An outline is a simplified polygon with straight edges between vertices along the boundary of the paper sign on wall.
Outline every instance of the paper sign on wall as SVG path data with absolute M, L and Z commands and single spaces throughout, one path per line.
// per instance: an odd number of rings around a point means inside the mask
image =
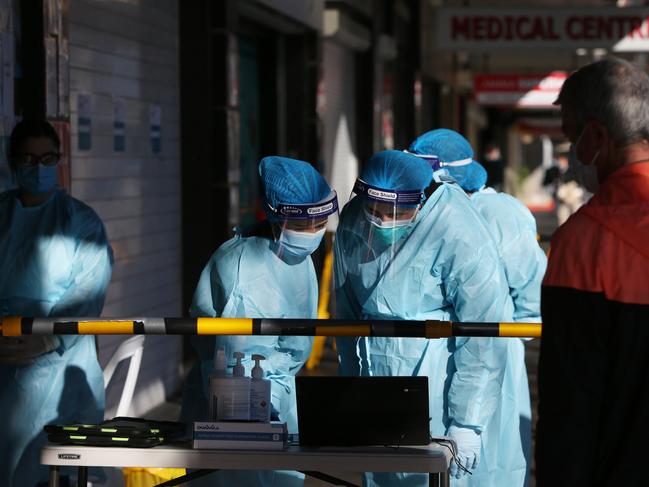
M 151 147 L 153 153 L 157 154 L 161 152 L 161 109 L 160 105 L 156 104 L 151 104 L 149 108 L 150 129 L 150 133 Z
M 119 98 L 114 98 L 114 107 L 113 148 L 115 152 L 125 152 L 125 103 L 123 99 Z
M 92 101 L 90 94 L 79 93 L 77 97 L 78 123 L 78 150 L 90 150 L 92 145 L 91 134 L 91 127 Z

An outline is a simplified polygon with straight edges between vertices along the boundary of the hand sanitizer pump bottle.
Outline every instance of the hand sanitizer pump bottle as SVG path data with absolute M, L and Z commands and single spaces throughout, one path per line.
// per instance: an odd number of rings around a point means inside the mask
M 255 365 L 252 370 L 252 378 L 250 388 L 250 420 L 267 423 L 270 422 L 271 412 L 271 381 L 264 378 L 264 372 L 260 365 L 260 361 L 265 359 L 263 355 L 254 354 L 251 358 L 255 361 Z
M 241 352 L 234 352 L 233 356 L 237 361 L 233 369 L 233 375 L 230 380 L 229 389 L 231 400 L 227 405 L 221 420 L 242 421 L 246 421 L 250 420 L 250 389 L 251 379 L 245 376 L 245 368 L 242 363 L 245 354 Z

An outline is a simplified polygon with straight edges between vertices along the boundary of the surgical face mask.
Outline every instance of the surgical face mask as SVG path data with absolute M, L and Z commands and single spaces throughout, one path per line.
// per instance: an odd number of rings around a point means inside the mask
M 373 234 L 380 244 L 389 245 L 398 241 L 404 236 L 406 235 L 409 229 L 409 226 L 404 226 L 402 227 L 393 227 L 387 228 L 383 227 L 375 228 Z
M 409 217 L 405 219 L 393 219 L 384 221 L 381 218 L 366 210 L 365 209 L 365 214 L 366 218 L 370 223 L 376 227 L 381 228 L 394 228 L 407 227 L 414 219 L 414 217 Z
M 34 165 L 21 165 L 16 168 L 16 179 L 20 188 L 32 194 L 39 194 L 48 192 L 54 189 L 57 182 L 57 166 L 46 166 L 39 164 Z
M 303 232 L 287 229 L 282 229 L 278 242 L 283 250 L 285 252 L 296 257 L 306 257 L 313 253 L 318 247 L 325 233 L 326 229 L 324 228 L 315 233 L 307 232 Z
M 367 211 L 365 211 L 366 218 L 373 226 L 372 230 L 379 243 L 388 245 L 398 241 L 407 233 L 415 217 L 399 220 L 384 221 L 380 218 Z
M 595 166 L 595 162 L 600 153 L 600 150 L 597 151 L 592 159 L 590 164 L 587 165 L 582 163 L 577 156 L 577 147 L 583 135 L 583 130 L 575 143 L 571 144 L 568 157 L 569 167 L 576 181 L 588 191 L 594 194 L 599 188 L 599 183 L 597 175 L 597 167 Z

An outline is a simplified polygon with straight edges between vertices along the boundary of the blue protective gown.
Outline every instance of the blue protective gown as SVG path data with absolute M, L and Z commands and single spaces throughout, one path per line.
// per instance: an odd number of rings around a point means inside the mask
M 399 241 L 394 252 L 368 248 L 367 239 L 370 224 L 364 218 L 361 198 L 354 198 L 342 212 L 335 242 L 335 280 L 337 317 L 359 319 L 400 319 L 419 320 L 434 319 L 495 322 L 512 320 L 513 308 L 497 249 L 483 222 L 466 195 L 456 184 L 442 184 L 430 197 L 420 211 L 408 234 Z M 427 375 L 429 379 L 431 430 L 432 436 L 443 436 L 452 422 L 481 431 L 482 457 L 478 470 L 490 471 L 496 468 L 485 454 L 498 441 L 497 434 L 489 429 L 489 420 L 499 407 L 502 379 L 507 359 L 507 347 L 503 339 L 482 338 L 424 339 L 390 338 L 345 338 L 337 340 L 341 371 L 344 375 Z M 418 474 L 391 474 L 367 473 L 364 485 L 397 486 L 428 486 L 427 475 Z M 505 485 L 488 482 L 480 485 L 487 487 Z
M 472 194 L 471 201 L 487 223 L 487 227 L 499 248 L 514 306 L 514 321 L 525 322 L 540 322 L 540 288 L 547 264 L 546 256 L 537 242 L 536 222 L 529 210 L 514 197 L 488 188 Z M 531 459 L 531 409 L 528 379 L 525 364 L 525 350 L 522 340 L 509 340 L 509 356 L 503 382 L 501 414 L 494 416 L 493 421 L 499 423 L 501 433 L 498 448 L 485 452 L 498 466 L 498 471 L 493 474 L 502 480 L 502 485 L 521 486 L 527 484 Z M 479 485 L 481 480 L 477 475 L 472 481 Z
M 267 238 L 253 236 L 249 237 L 236 236 L 222 245 L 213 255 L 201 274 L 191 308 L 191 315 L 196 317 L 267 318 L 317 318 L 318 283 L 311 258 L 290 261 L 280 258 L 275 252 L 276 244 Z M 208 412 L 207 389 L 208 377 L 213 368 L 214 347 L 225 346 L 226 355 L 231 362 L 234 350 L 245 353 L 246 376 L 250 376 L 252 365 L 251 354 L 261 354 L 267 358 L 261 364 L 271 384 L 273 413 L 279 420 L 287 422 L 289 433 L 297 433 L 297 416 L 294 377 L 308 359 L 313 341 L 313 337 L 293 336 L 222 336 L 215 339 L 196 337 L 193 342 L 201 360 L 201 367 L 193 369 L 187 380 L 184 393 L 182 417 L 185 421 L 205 420 Z M 220 471 L 192 484 L 215 486 L 302 486 L 304 476 L 296 472 L 280 471 Z
M 57 191 L 44 203 L 35 207 L 23 208 L 16 190 L 0 193 L 0 315 L 7 316 L 43 317 L 48 316 L 71 317 L 100 316 L 112 269 L 112 255 L 102 222 L 92 209 L 61 191 Z M 26 343 L 16 346 L 14 339 L 0 338 L 0 409 L 4 418 L 0 444 L 0 477 L 3 487 L 30 487 L 48 478 L 48 469 L 40 464 L 40 450 L 47 441 L 43 428 L 47 423 L 98 422 L 103 419 L 104 391 L 102 372 L 97 361 L 93 336 L 55 336 L 43 344 L 42 355 L 13 357 L 6 351 L 11 347 L 18 351 L 28 349 L 39 338 L 31 337 L 20 338 Z M 16 359 L 25 364 L 7 363 Z

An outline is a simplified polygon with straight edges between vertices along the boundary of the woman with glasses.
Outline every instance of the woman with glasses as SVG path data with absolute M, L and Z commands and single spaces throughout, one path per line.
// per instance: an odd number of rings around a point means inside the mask
M 57 165 L 61 156 L 59 138 L 51 125 L 43 120 L 27 120 L 19 123 L 11 134 L 8 157 L 18 188 L 0 194 L 0 316 L 45 317 L 76 317 L 99 316 L 102 310 L 107 286 L 112 272 L 112 254 L 102 222 L 92 209 L 57 187 Z M 47 479 L 47 469 L 39 463 L 40 450 L 46 442 L 43 426 L 50 423 L 99 422 L 103 419 L 104 391 L 102 374 L 97 360 L 94 341 L 92 336 L 55 335 L 39 337 L 0 338 L 0 409 L 3 413 L 3 431 L 0 437 L 0 483 L 8 487 L 21 486 L 31 487 Z

